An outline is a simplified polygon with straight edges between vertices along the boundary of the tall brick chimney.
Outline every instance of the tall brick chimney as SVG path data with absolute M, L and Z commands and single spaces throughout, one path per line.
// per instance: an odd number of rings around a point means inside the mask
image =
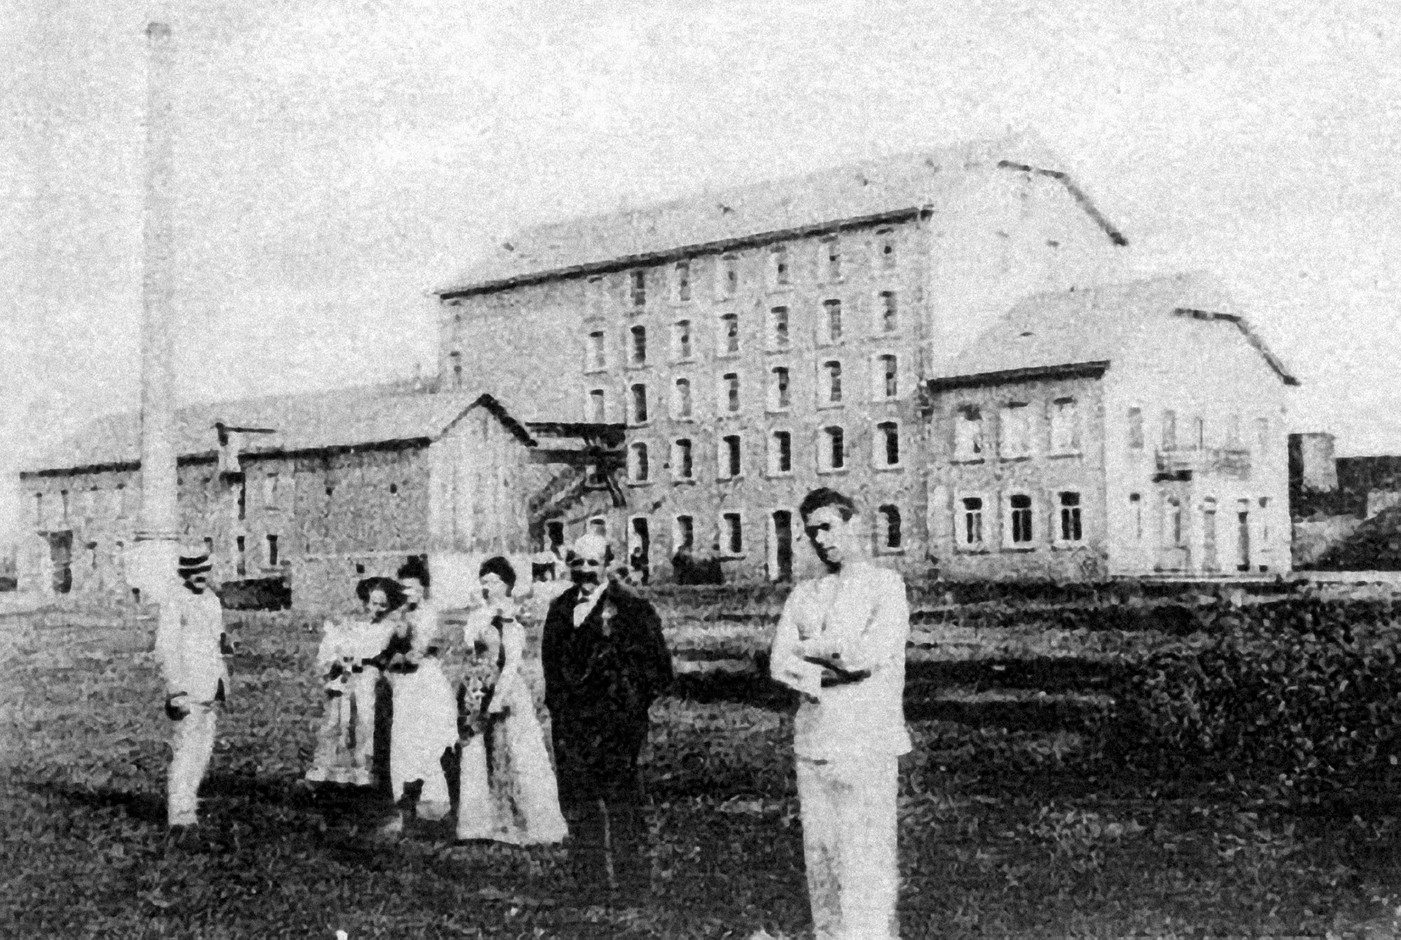
M 176 454 L 172 437 L 172 314 L 173 310 L 172 185 L 173 141 L 171 87 L 173 50 L 169 24 L 152 20 L 145 29 L 148 41 L 148 92 L 146 158 L 143 228 L 144 275 L 143 282 L 141 424 L 141 508 L 129 572 L 130 585 L 139 589 L 143 600 L 160 600 L 174 581 L 178 546 Z

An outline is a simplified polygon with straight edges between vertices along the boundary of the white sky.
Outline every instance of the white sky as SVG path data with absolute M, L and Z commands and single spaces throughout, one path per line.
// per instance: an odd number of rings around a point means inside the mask
M 1129 240 L 1141 270 L 1208 269 L 1224 282 L 1305 385 L 1295 398 L 1295 428 L 1334 430 L 1342 453 L 1401 452 L 1401 388 L 1391 375 L 1401 344 L 1401 17 L 1387 0 L 1334 5 L 1317 2 L 982 0 L 975 4 L 841 0 L 585 0 L 567 3 L 487 0 L 182 0 L 167 14 L 177 47 L 178 365 L 181 397 L 193 399 L 300 390 L 401 376 L 434 362 L 433 306 L 423 291 L 451 280 L 466 258 L 517 226 L 912 149 L 1030 129 L 1054 149 Z M 7 0 L 0 46 L 0 330 L 0 471 L 96 414 L 137 405 L 146 22 L 155 6 L 131 0 Z M 0 541 L 15 508 L 0 498 Z

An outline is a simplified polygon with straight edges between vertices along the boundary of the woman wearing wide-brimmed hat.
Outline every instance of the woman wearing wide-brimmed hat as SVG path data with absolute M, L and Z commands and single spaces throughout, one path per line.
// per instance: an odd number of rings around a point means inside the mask
M 370 786 L 372 782 L 376 689 L 381 674 L 378 657 L 387 645 L 395 625 L 390 615 L 404 603 L 404 594 L 397 581 L 374 576 L 359 581 L 355 591 L 363 606 L 363 616 L 351 620 L 328 619 L 316 662 L 324 684 L 325 702 L 312 766 L 305 776 L 308 781 Z

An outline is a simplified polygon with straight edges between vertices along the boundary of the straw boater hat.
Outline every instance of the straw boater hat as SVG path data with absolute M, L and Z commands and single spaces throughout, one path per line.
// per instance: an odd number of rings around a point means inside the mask
M 184 551 L 179 555 L 177 572 L 182 578 L 195 574 L 208 572 L 213 568 L 207 551 L 202 550 Z

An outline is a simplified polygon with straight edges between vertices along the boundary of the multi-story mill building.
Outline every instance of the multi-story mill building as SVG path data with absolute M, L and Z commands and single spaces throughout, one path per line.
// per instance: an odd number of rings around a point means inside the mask
M 797 503 L 813 487 L 827 484 L 856 496 L 873 514 L 873 547 L 899 568 L 922 571 L 930 545 L 927 414 L 921 383 L 932 367 L 949 359 L 1022 296 L 1114 278 L 1126 241 L 1050 154 L 1030 140 L 1011 139 L 852 165 L 634 210 L 522 230 L 437 293 L 441 303 L 440 369 L 443 385 L 491 389 L 523 420 L 626 424 L 626 503 L 606 520 L 612 532 L 643 552 L 653 576 L 668 579 L 675 552 L 718 553 L 732 580 L 784 579 L 793 576 L 799 530 Z M 589 524 L 582 510 L 561 509 L 548 526 L 558 536 Z

